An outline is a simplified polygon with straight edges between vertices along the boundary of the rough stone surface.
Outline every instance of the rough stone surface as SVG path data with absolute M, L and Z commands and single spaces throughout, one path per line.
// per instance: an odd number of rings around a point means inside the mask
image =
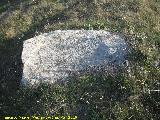
M 113 65 L 121 66 L 124 61 L 125 61 L 125 57 L 128 53 L 127 48 L 127 44 L 125 40 L 119 36 L 106 31 L 100 30 L 102 31 L 86 30 L 57 30 L 52 32 L 43 34 L 33 38 L 26 40 L 23 44 L 22 61 L 24 65 L 23 71 L 22 84 L 36 84 L 42 82 L 46 82 L 53 83 L 58 80 L 64 80 L 68 77 L 69 73 L 76 71 L 84 71 L 88 68 L 96 68 L 100 66 L 104 67 L 110 64 L 115 64 Z

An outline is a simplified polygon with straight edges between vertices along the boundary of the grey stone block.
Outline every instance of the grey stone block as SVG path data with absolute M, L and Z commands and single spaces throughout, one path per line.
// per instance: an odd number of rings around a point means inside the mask
M 128 52 L 128 46 L 125 40 L 121 37 L 112 33 L 102 30 L 98 31 L 92 30 L 57 30 L 52 32 L 43 34 L 27 40 L 23 44 L 22 61 L 24 65 L 23 71 L 22 84 L 28 84 L 32 85 L 37 84 L 41 82 L 46 82 L 53 83 L 58 80 L 65 80 L 69 75 L 69 73 L 77 71 L 81 71 L 85 72 L 88 68 L 95 69 L 100 68 L 104 68 L 111 64 L 117 66 L 121 66 L 124 61 L 126 56 Z

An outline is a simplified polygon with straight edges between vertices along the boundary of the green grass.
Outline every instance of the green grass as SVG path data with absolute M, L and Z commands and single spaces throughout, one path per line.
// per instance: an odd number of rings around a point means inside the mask
M 103 0 L 96 2 L 93 0 L 80 0 L 82 1 L 74 0 L 41 0 L 34 2 L 31 0 L 16 0 L 16 2 L 0 2 L 0 14 L 6 11 L 10 13 L 0 18 L 0 95 L 0 116 L 13 115 L 39 115 L 43 116 L 48 115 L 76 115 L 81 119 L 114 119 L 123 120 L 131 119 L 135 120 L 139 119 L 146 120 L 154 119 L 156 120 L 160 118 L 158 111 L 160 106 L 160 98 L 158 92 L 149 91 L 149 90 L 160 89 L 158 85 L 159 84 L 160 72 L 159 62 L 160 58 L 160 12 L 160 2 L 156 0 L 108 0 L 104 3 Z M 123 35 L 129 43 L 133 49 L 131 53 L 128 57 L 130 59 L 129 66 L 125 69 L 120 71 L 118 75 L 110 75 L 103 73 L 96 75 L 70 76 L 68 84 L 63 84 L 57 83 L 53 85 L 42 84 L 36 88 L 20 88 L 18 79 L 21 68 L 21 58 L 22 42 L 27 39 L 40 34 L 41 33 L 52 31 L 59 29 L 82 29 L 105 30 L 118 33 Z

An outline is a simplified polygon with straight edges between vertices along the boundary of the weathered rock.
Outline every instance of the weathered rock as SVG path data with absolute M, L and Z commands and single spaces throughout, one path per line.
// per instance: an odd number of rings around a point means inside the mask
M 22 84 L 36 84 L 40 82 L 46 82 L 53 83 L 58 80 L 64 80 L 68 77 L 69 73 L 76 71 L 84 71 L 85 73 L 86 68 L 96 68 L 101 67 L 105 68 L 107 65 L 112 64 L 119 66 L 125 61 L 125 57 L 128 53 L 127 48 L 128 48 L 127 44 L 124 39 L 117 35 L 102 30 L 98 31 L 90 30 L 56 30 L 56 31 L 48 33 L 43 34 L 25 41 L 23 45 L 22 60 L 24 64 L 23 73 Z

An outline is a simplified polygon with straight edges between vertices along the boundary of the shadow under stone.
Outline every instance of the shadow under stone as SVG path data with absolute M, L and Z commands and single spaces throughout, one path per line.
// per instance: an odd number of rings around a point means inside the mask
M 0 49 L 0 92 L 1 96 L 6 96 L 14 93 L 19 88 L 21 77 L 22 79 L 23 68 L 22 59 L 21 61 L 21 56 L 23 45 L 22 41 L 18 40 L 15 39 L 15 40 L 4 41 L 3 44 L 3 45 Z

